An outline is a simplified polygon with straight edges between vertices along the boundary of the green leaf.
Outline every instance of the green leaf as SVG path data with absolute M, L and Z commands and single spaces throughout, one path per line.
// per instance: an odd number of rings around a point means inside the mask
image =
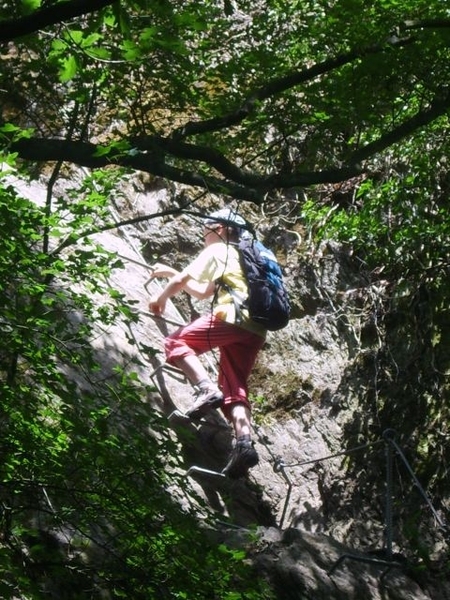
M 16 132 L 21 130 L 21 128 L 11 123 L 6 123 L 0 127 L 0 131 L 6 133 Z
M 23 7 L 24 11 L 25 14 L 29 14 L 33 12 L 41 6 L 41 0 L 21 0 L 21 3 Z
M 68 29 L 66 32 L 66 38 L 72 42 L 78 45 L 81 45 L 83 41 L 84 36 L 84 32 L 82 30 Z
M 94 157 L 101 157 L 110 154 L 111 150 L 112 150 L 112 146 L 96 146 L 96 150 L 93 154 Z
M 83 39 L 81 44 L 83 48 L 88 48 L 96 44 L 101 40 L 103 39 L 101 35 L 97 33 L 94 33 L 87 36 Z
M 122 46 L 122 51 L 123 55 L 126 60 L 133 61 L 141 57 L 141 51 L 140 46 L 133 42 L 129 40 L 125 40 Z
M 78 67 L 76 59 L 74 55 L 67 57 L 62 60 L 61 67 L 59 73 L 60 81 L 63 83 L 67 82 L 74 78 L 77 72 Z
M 90 47 L 88 51 L 89 56 L 101 60 L 106 60 L 106 61 L 111 59 L 111 53 L 108 49 L 101 47 L 96 48 Z

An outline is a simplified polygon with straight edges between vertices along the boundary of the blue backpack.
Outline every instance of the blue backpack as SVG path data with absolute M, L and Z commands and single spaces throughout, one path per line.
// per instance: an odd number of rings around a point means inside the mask
M 249 294 L 247 299 L 239 305 L 235 299 L 237 314 L 242 306 L 248 309 L 251 319 L 268 330 L 275 331 L 283 328 L 288 324 L 290 313 L 290 303 L 287 291 L 284 284 L 282 271 L 273 252 L 255 238 L 244 237 L 239 241 L 238 248 L 242 268 L 247 281 Z

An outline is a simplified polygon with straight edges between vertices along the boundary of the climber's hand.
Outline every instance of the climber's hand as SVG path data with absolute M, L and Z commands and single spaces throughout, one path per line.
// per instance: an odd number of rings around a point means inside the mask
M 156 296 L 150 299 L 149 306 L 150 311 L 154 314 L 158 316 L 162 315 L 165 311 L 166 307 L 166 301 L 165 299 L 160 297 L 161 296 Z

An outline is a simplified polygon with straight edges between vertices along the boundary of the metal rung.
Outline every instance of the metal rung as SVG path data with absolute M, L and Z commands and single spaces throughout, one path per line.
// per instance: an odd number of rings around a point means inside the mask
M 226 475 L 220 472 L 209 470 L 201 467 L 195 466 L 191 466 L 186 473 L 186 477 L 192 474 L 193 473 L 198 473 L 206 475 L 214 476 L 224 478 L 226 477 Z
M 376 558 L 355 555 L 348 553 L 340 556 L 338 560 L 334 563 L 332 567 L 327 573 L 330 577 L 336 569 L 347 559 L 359 562 L 381 566 L 387 567 L 387 570 L 384 572 L 393 568 L 397 568 L 402 569 L 403 565 L 395 561 L 389 560 L 384 560 Z
M 149 375 L 150 378 L 154 378 L 160 371 L 168 371 L 181 376 L 185 379 L 186 378 L 184 374 L 181 370 L 166 363 L 160 365 L 151 373 Z
M 161 315 L 157 315 L 153 313 L 147 311 L 141 310 L 139 314 L 152 318 L 156 320 L 162 321 L 166 323 L 178 326 L 178 327 L 186 325 L 186 323 L 182 321 L 177 321 Z
M 191 422 L 191 419 L 184 413 L 177 409 L 168 415 L 168 420 L 179 419 L 187 422 Z

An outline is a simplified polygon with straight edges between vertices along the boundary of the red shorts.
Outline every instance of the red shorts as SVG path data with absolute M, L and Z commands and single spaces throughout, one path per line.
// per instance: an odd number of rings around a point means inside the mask
M 216 348 L 219 348 L 218 384 L 224 395 L 224 414 L 228 416 L 227 406 L 236 403 L 244 403 L 249 409 L 247 381 L 255 362 L 257 354 L 265 342 L 264 338 L 233 324 L 228 323 L 212 315 L 207 315 L 199 318 L 187 325 L 182 327 L 165 339 L 166 360 L 170 363 L 177 359 L 190 355 L 199 355 Z

